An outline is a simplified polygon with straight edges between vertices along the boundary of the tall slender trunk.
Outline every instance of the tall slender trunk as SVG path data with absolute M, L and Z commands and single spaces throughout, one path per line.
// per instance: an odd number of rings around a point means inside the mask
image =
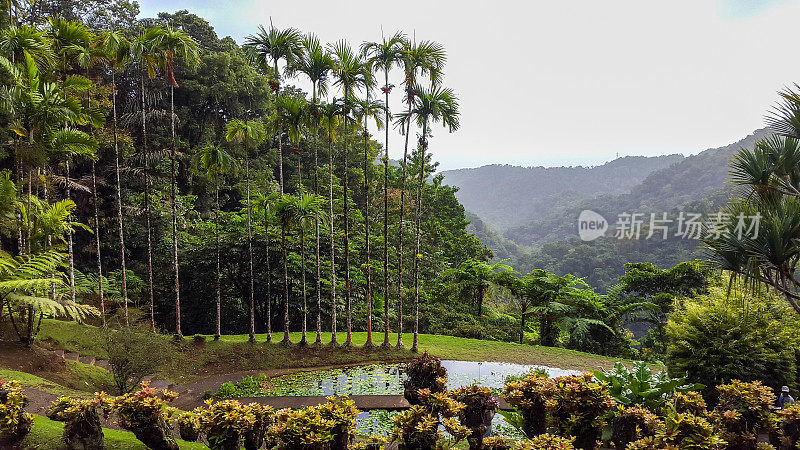
M 249 319 L 250 323 L 249 334 L 249 343 L 255 343 L 255 323 L 254 300 L 254 275 L 253 262 L 252 239 L 251 214 L 250 188 L 249 169 L 249 148 L 245 143 L 245 150 L 246 154 L 245 159 L 246 196 L 247 206 L 247 231 L 248 245 L 249 267 Z
M 388 103 L 389 99 L 388 80 L 388 70 L 385 71 L 385 121 L 385 138 L 384 151 L 385 149 L 383 188 L 384 194 L 384 207 L 383 216 L 384 222 L 383 226 L 384 250 L 383 256 L 384 282 L 384 339 L 382 347 L 386 349 L 390 348 L 391 344 L 389 338 L 390 329 L 389 320 L 390 296 L 389 275 L 389 252 L 388 225 L 389 221 L 388 212 L 389 211 L 388 198 L 389 160 L 389 114 Z
M 398 274 L 398 298 L 397 302 L 398 318 L 398 339 L 397 348 L 403 348 L 403 304 L 402 289 L 403 279 L 402 275 L 403 271 L 403 227 L 404 213 L 405 187 L 407 175 L 407 167 L 408 149 L 410 128 L 412 103 L 412 97 L 409 92 L 408 99 L 408 121 L 406 125 L 404 154 L 402 164 L 402 173 L 400 191 L 400 207 L 398 225 L 398 266 L 397 270 Z
M 374 347 L 372 339 L 372 303 L 371 280 L 370 249 L 369 218 L 369 203 L 368 158 L 368 141 L 367 120 L 365 117 L 364 124 L 364 193 L 365 198 L 364 211 L 365 233 L 365 250 L 364 248 L 366 269 L 365 278 L 366 276 L 365 299 L 367 306 L 367 339 L 364 347 Z
M 172 137 L 171 158 L 171 193 L 172 231 L 174 282 L 175 298 L 175 308 L 176 320 L 175 339 L 182 339 L 181 323 L 180 302 L 179 268 L 178 253 L 177 216 L 176 193 L 176 142 L 175 127 L 174 104 L 174 86 L 170 85 L 171 119 L 171 133 Z
M 117 198 L 117 213 L 119 233 L 121 266 L 122 276 L 122 290 L 124 310 L 125 325 L 129 327 L 128 301 L 127 288 L 127 274 L 125 254 L 123 219 L 121 195 L 120 168 L 119 159 L 120 161 L 117 131 L 116 91 L 115 74 L 112 67 L 112 122 L 115 157 L 116 196 Z
M 73 237 L 72 230 L 67 229 L 68 259 L 70 295 L 70 299 L 74 304 L 76 301 L 75 276 L 74 258 Z M 65 161 L 66 179 L 66 198 L 71 200 L 70 177 L 70 166 L 69 155 Z
M 343 173 L 344 227 L 344 244 L 345 266 L 345 293 L 347 328 L 347 334 L 345 346 L 352 346 L 352 322 L 350 272 L 349 226 L 349 220 L 348 213 L 349 209 L 348 200 L 348 141 L 347 130 L 348 118 L 346 105 L 344 115 L 344 140 Z
M 264 222 L 266 254 L 266 272 L 267 284 L 266 288 L 267 290 L 266 295 L 267 299 L 266 322 L 267 338 L 267 342 L 271 342 L 272 328 L 271 321 L 272 317 L 271 312 L 272 295 L 271 288 L 270 251 L 270 240 L 266 206 L 265 204 L 265 213 Z
M 144 176 L 145 186 L 144 199 L 147 241 L 148 281 L 149 309 L 151 331 L 155 332 L 154 305 L 154 286 L 152 256 L 152 235 L 150 205 L 150 191 L 149 168 L 150 157 L 147 145 L 147 140 L 145 87 L 144 68 L 143 66 L 140 76 L 141 86 L 141 108 L 142 130 L 142 141 L 144 156 Z M 119 203 L 121 203 L 121 196 L 118 196 Z M 126 286 L 124 289 L 126 295 Z
M 284 289 L 284 337 L 281 343 L 282 345 L 287 346 L 291 345 L 289 334 L 289 328 L 290 324 L 289 319 L 289 285 L 288 274 L 287 255 L 286 232 L 286 227 L 282 220 L 281 227 L 282 257 L 283 261 Z
M 315 288 L 317 300 L 316 337 L 315 344 L 319 346 L 322 342 L 321 335 L 321 307 L 321 272 L 320 249 L 320 234 L 319 219 L 315 217 L 315 252 L 316 286 Z M 318 154 L 318 109 L 316 109 L 317 114 L 314 118 L 313 140 L 314 152 L 314 194 L 319 196 L 319 188 L 318 171 L 319 165 Z M 316 83 L 313 89 L 313 101 L 314 107 L 317 108 L 316 97 Z
M 330 269 L 331 275 L 330 279 L 331 285 L 331 331 L 332 333 L 331 344 L 335 346 L 338 345 L 337 336 L 337 311 L 336 288 L 335 242 L 334 235 L 334 208 L 333 185 L 334 181 L 333 174 L 334 167 L 333 162 L 333 131 L 329 129 L 329 133 L 328 137 L 329 145 L 329 204 L 330 208 L 329 212 L 330 246 Z
M 95 235 L 96 251 L 96 259 L 98 275 L 98 289 L 102 327 L 105 328 L 106 324 L 103 278 L 100 238 L 99 211 L 96 177 L 95 163 L 93 160 L 92 165 L 92 188 L 94 208 Z
M 302 222 L 299 225 L 301 237 L 301 278 L 302 288 L 303 304 L 302 311 L 303 309 L 302 336 L 299 345 L 303 346 L 307 346 L 307 295 L 306 284 L 305 261 L 305 235 Z M 298 167 L 298 194 L 302 199 L 303 191 L 301 165 L 301 155 L 298 149 L 297 159 Z
M 219 175 L 216 176 L 215 191 L 215 210 L 214 214 L 215 228 L 216 258 L 216 328 L 214 338 L 214 340 L 219 340 L 221 333 L 221 287 L 220 248 L 219 225 L 219 212 L 220 208 L 219 195 Z
M 418 184 L 415 226 L 415 246 L 414 269 L 414 322 L 412 352 L 418 352 L 419 316 L 419 279 L 420 249 L 420 225 L 422 213 L 422 196 L 425 178 L 425 152 L 427 148 L 427 140 L 426 136 L 427 128 L 427 123 L 423 123 L 422 141 L 420 147 L 420 169 Z

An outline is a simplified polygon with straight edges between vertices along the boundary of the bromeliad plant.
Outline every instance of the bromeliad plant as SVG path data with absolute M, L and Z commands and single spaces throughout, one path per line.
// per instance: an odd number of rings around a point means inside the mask
M 612 370 L 606 372 L 597 370 L 591 372 L 597 380 L 606 383 L 610 394 L 617 402 L 623 405 L 641 405 L 653 411 L 659 411 L 671 397 L 678 393 L 702 390 L 705 386 L 698 383 L 692 384 L 687 382 L 685 377 L 681 378 L 670 378 L 665 370 L 653 373 L 645 362 L 635 362 L 631 371 L 623 363 L 617 362 Z
M 575 448 L 573 444 L 574 438 L 566 438 L 545 433 L 534 437 L 531 440 L 520 442 L 516 448 L 516 450 L 574 450 Z
M 575 436 L 575 447 L 585 449 L 592 449 L 600 436 L 600 432 L 604 425 L 606 413 L 615 407 L 617 403 L 608 391 L 606 383 L 596 381 L 591 373 L 581 375 L 564 376 L 553 379 L 550 392 L 546 393 L 546 405 L 553 428 L 559 431 L 560 436 Z
M 0 380 L 0 444 L 10 444 L 15 442 L 29 433 L 32 425 L 32 416 L 23 411 L 28 402 L 22 390 L 21 385 L 18 381 L 12 380 L 6 381 Z
M 719 402 L 711 414 L 711 419 L 720 431 L 721 437 L 727 441 L 730 448 L 755 448 L 759 433 L 774 431 L 776 424 L 774 415 L 771 410 L 772 402 L 775 397 L 771 388 L 763 385 L 759 382 L 745 382 L 738 380 L 732 380 L 729 384 L 719 385 L 717 389 L 720 395 Z
M 80 399 L 65 397 L 60 397 L 52 403 L 47 413 L 48 419 L 65 422 L 62 439 L 67 448 L 77 448 L 91 450 L 104 448 L 104 437 L 100 420 L 100 413 L 107 417 L 112 407 L 112 403 L 105 393 L 96 393 L 93 399 Z
M 676 393 L 667 406 L 679 413 L 690 413 L 702 417 L 707 415 L 707 406 L 705 400 L 700 392 L 691 391 L 684 393 Z
M 270 438 L 274 439 L 277 448 L 289 450 L 346 450 L 352 439 L 356 424 L 355 420 L 360 412 L 355 406 L 354 402 L 344 397 L 329 397 L 325 404 L 300 410 L 293 410 L 285 409 L 277 411 L 275 415 L 275 424 L 269 429 L 268 434 Z
M 200 431 L 200 424 L 199 415 L 191 411 L 187 411 L 178 415 L 176 421 L 178 425 L 179 433 L 182 440 L 193 442 L 197 441 L 199 439 Z
M 800 440 L 800 404 L 795 403 L 777 412 L 779 419 L 777 433 L 774 433 L 772 440 L 782 448 L 797 448 L 797 445 Z
M 399 450 L 433 450 L 437 448 L 437 442 L 441 436 L 440 425 L 458 442 L 471 434 L 471 430 L 459 424 L 455 418 L 463 409 L 464 405 L 449 399 L 439 398 L 444 394 L 431 394 L 437 397 L 434 402 L 441 402 L 436 409 L 449 415 L 440 421 L 439 412 L 432 412 L 428 407 L 421 405 L 415 405 L 392 418 L 394 425 L 392 432 L 391 440 L 398 443 Z M 446 412 L 440 407 L 446 407 Z
M 243 440 L 246 450 L 261 448 L 267 429 L 272 422 L 274 409 L 254 403 L 246 405 L 234 400 L 225 400 L 214 403 L 213 400 L 207 400 L 205 406 L 196 409 L 195 412 L 199 425 L 198 429 L 206 435 L 211 450 L 238 450 Z
M 419 405 L 421 401 L 418 394 L 420 390 L 426 389 L 431 393 L 437 393 L 446 391 L 447 375 L 447 371 L 441 364 L 440 359 L 429 355 L 426 351 L 405 366 L 405 372 L 407 376 L 403 383 L 404 387 L 404 397 L 408 400 L 411 405 Z
M 169 423 L 176 411 L 175 408 L 169 407 L 168 403 L 177 398 L 178 394 L 167 390 L 159 391 L 149 387 L 149 383 L 143 381 L 139 390 L 111 399 L 111 408 L 117 415 L 119 425 L 123 428 L 133 432 L 136 437 L 146 445 L 151 448 L 174 450 L 178 449 L 177 444 L 171 435 L 171 428 Z
M 511 424 L 520 427 L 524 434 L 530 438 L 545 433 L 546 429 L 546 403 L 547 398 L 553 390 L 553 381 L 545 375 L 537 372 L 532 372 L 519 380 L 511 380 L 504 386 L 501 397 L 520 412 L 500 412 Z M 517 416 L 521 413 L 521 421 Z
M 497 400 L 493 395 L 492 391 L 488 388 L 473 384 L 469 386 L 465 386 L 450 392 L 451 398 L 456 401 L 465 405 L 464 409 L 460 416 L 461 424 L 471 430 L 471 434 L 467 439 L 471 450 L 481 450 L 483 447 L 483 437 L 490 426 L 498 406 Z
M 611 435 L 611 440 L 614 444 L 616 449 L 621 450 L 626 448 L 629 443 L 646 437 L 656 436 L 655 435 L 659 429 L 663 428 L 663 424 L 657 415 L 645 408 L 640 406 L 627 406 L 617 405 L 610 422 L 610 426 L 604 430 L 604 442 L 607 429 Z

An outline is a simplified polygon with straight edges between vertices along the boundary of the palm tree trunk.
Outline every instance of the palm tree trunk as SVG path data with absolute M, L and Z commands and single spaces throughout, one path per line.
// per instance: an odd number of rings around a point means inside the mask
M 179 268 L 178 253 L 177 218 L 176 191 L 176 144 L 175 127 L 174 104 L 174 86 L 170 85 L 171 116 L 171 132 L 172 136 L 171 159 L 171 202 L 172 222 L 173 256 L 174 281 L 175 299 L 175 308 L 176 320 L 175 339 L 182 339 L 181 323 L 180 302 Z
M 284 279 L 284 337 L 281 343 L 284 346 L 290 346 L 291 344 L 289 333 L 289 287 L 288 272 L 287 255 L 286 232 L 286 228 L 285 223 L 281 223 L 281 230 L 282 252 Z
M 103 277 L 101 251 L 100 240 L 99 211 L 97 192 L 95 164 L 93 160 L 92 165 L 92 188 L 94 208 L 95 235 L 96 251 L 96 257 L 98 276 L 98 288 L 101 320 L 103 328 L 106 328 L 106 322 L 104 296 L 103 285 Z
M 249 343 L 255 343 L 255 323 L 254 300 L 254 277 L 253 262 L 252 239 L 251 214 L 250 188 L 249 171 L 249 150 L 246 144 L 245 149 L 246 154 L 245 159 L 246 196 L 247 204 L 247 229 L 248 245 L 249 267 L 249 319 L 250 323 L 249 334 Z
M 370 251 L 369 218 L 369 196 L 368 173 L 368 159 L 367 161 L 368 144 L 367 121 L 365 117 L 364 126 L 364 193 L 365 199 L 364 210 L 365 232 L 365 255 L 366 271 L 365 276 L 366 278 L 365 299 L 367 303 L 367 339 L 364 347 L 373 348 L 372 335 L 372 303 L 371 280 Z
M 215 225 L 216 261 L 216 326 L 214 338 L 215 341 L 220 339 L 221 333 L 221 287 L 220 250 L 219 219 L 220 202 L 219 201 L 219 174 L 216 178 L 215 195 L 215 211 L 214 215 Z
M 321 273 L 320 248 L 320 234 L 319 220 L 315 218 L 315 249 L 316 287 L 317 307 L 316 330 L 316 337 L 315 344 L 319 346 L 322 342 L 321 335 Z M 314 137 L 314 194 L 319 196 L 319 189 L 318 170 L 319 166 L 318 155 L 318 133 L 317 116 L 314 119 L 314 129 L 313 133 Z M 316 105 L 316 94 L 314 94 L 314 105 Z
M 141 108 L 142 130 L 142 139 L 144 155 L 144 175 L 145 187 L 144 198 L 147 240 L 148 280 L 149 306 L 150 323 L 151 331 L 155 332 L 154 307 L 154 287 L 153 276 L 152 253 L 152 233 L 150 213 L 150 206 L 149 162 L 150 157 L 147 147 L 146 115 L 145 111 L 146 105 L 145 96 L 144 65 L 140 74 L 141 88 Z M 125 285 L 123 288 L 124 296 L 127 296 L 127 289 Z M 118 207 L 121 203 L 121 195 L 118 195 Z M 123 277 L 126 277 L 125 270 L 123 264 Z M 117 186 L 120 185 L 118 180 Z
M 425 153 L 427 146 L 426 131 L 427 133 L 427 124 L 423 122 L 422 142 L 420 146 L 420 169 L 418 185 L 415 226 L 415 245 L 414 268 L 414 318 L 413 341 L 411 351 L 416 353 L 418 350 L 419 314 L 419 275 L 420 251 L 420 226 L 422 211 L 422 194 L 424 186 L 425 174 Z
M 329 130 L 329 175 L 330 179 L 329 186 L 329 204 L 330 208 L 329 212 L 330 246 L 330 263 L 331 301 L 331 330 L 332 334 L 331 343 L 334 347 L 338 345 L 337 334 L 337 311 L 336 288 L 335 242 L 334 235 L 334 221 L 333 176 L 333 142 L 332 131 Z
M 265 230 L 266 262 L 267 294 L 266 292 L 267 300 L 266 320 L 267 338 L 267 342 L 271 342 L 272 327 L 271 326 L 271 305 L 272 301 L 271 292 L 271 282 L 270 257 L 270 240 L 267 216 L 266 206 L 265 206 L 264 229 Z
M 72 231 L 68 229 L 67 232 L 68 256 L 69 272 L 70 298 L 74 304 L 76 301 L 75 278 L 74 256 L 73 241 L 73 235 Z M 66 198 L 71 200 L 70 177 L 70 170 L 69 155 L 65 161 L 66 179 Z
M 389 144 L 389 115 L 388 102 L 389 98 L 388 81 L 388 69 L 385 73 L 385 100 L 386 109 L 385 112 L 385 141 L 384 150 L 385 150 L 383 187 L 384 193 L 384 225 L 383 229 L 384 247 L 384 259 L 383 263 L 384 273 L 384 340 L 382 347 L 386 349 L 392 347 L 389 338 L 390 329 L 389 322 L 390 293 L 389 278 L 389 257 L 388 249 L 389 245 L 388 232 L 388 226 L 389 220 L 388 213 L 389 209 L 388 200 L 389 154 L 388 148 Z
M 343 161 L 344 171 L 343 175 L 344 223 L 344 244 L 345 266 L 345 295 L 347 323 L 347 334 L 345 346 L 352 346 L 352 317 L 351 302 L 350 269 L 349 229 L 349 220 L 348 213 L 349 209 L 348 200 L 348 154 L 347 127 L 348 119 L 346 108 L 344 114 L 344 152 Z
M 407 173 L 408 146 L 409 142 L 411 105 L 412 99 L 410 94 L 408 98 L 409 105 L 408 110 L 408 122 L 406 126 L 405 139 L 405 145 L 402 166 L 402 173 L 400 191 L 400 206 L 398 226 L 398 266 L 397 270 L 398 274 L 398 298 L 397 302 L 398 318 L 398 339 L 397 348 L 403 348 L 403 305 L 402 288 L 403 280 L 402 276 L 403 270 L 403 228 L 404 210 L 405 188 Z
M 303 312 L 302 335 L 299 345 L 303 346 L 307 346 L 307 296 L 305 282 L 305 233 L 302 224 L 300 224 L 301 244 L 301 277 L 303 301 Z
M 117 213 L 119 233 L 122 283 L 122 290 L 124 310 L 124 315 L 126 327 L 129 326 L 127 283 L 124 234 L 122 208 L 119 158 L 119 151 L 117 131 L 116 94 L 115 74 L 112 67 L 112 121 L 115 157 L 116 197 L 117 195 Z

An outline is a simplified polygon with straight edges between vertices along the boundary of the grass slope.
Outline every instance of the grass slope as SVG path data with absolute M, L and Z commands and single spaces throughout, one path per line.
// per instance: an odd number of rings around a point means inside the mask
M 285 369 L 348 365 L 366 362 L 397 361 L 410 359 L 415 355 L 408 350 L 414 337 L 410 334 L 404 335 L 405 350 L 362 349 L 367 333 L 359 332 L 353 334 L 354 347 L 347 349 L 327 346 L 300 348 L 295 345 L 288 348 L 279 345 L 282 334 L 274 333 L 272 343 L 266 343 L 266 335 L 260 334 L 256 336 L 257 344 L 248 344 L 248 335 L 226 335 L 216 342 L 208 335 L 203 345 L 194 345 L 189 337 L 183 344 L 170 344 L 171 336 L 162 336 L 164 347 L 158 351 L 165 362 L 158 374 L 176 383 L 189 382 L 208 375 L 247 370 Z M 611 367 L 618 359 L 563 349 L 436 335 L 419 335 L 419 348 L 443 359 L 482 361 L 493 361 L 543 365 L 568 369 L 584 370 Z M 99 329 L 71 322 L 44 320 L 39 338 L 44 345 L 99 358 L 105 357 Z M 292 342 L 300 341 L 300 333 L 290 333 Z M 374 334 L 373 338 L 379 345 L 383 338 L 383 334 Z M 323 333 L 323 342 L 330 343 L 330 333 Z M 339 333 L 338 338 L 341 345 L 345 341 L 345 333 Z M 393 344 L 397 341 L 396 333 L 389 336 Z M 309 338 L 314 339 L 313 333 Z
M 58 450 L 65 448 L 61 442 L 61 438 L 63 431 L 63 423 L 54 421 L 41 416 L 36 416 L 31 431 L 23 440 L 19 445 L 20 448 L 25 449 Z M 131 432 L 103 428 L 105 448 L 124 450 L 145 450 L 148 448 L 133 436 Z M 208 447 L 199 443 L 193 443 L 177 440 L 180 449 L 207 449 Z

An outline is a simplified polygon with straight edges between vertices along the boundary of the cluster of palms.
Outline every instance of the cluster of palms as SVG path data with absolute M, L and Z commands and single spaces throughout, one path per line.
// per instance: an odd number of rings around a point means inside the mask
M 351 277 L 349 193 L 356 181 L 348 179 L 348 150 L 361 144 L 348 138 L 355 130 L 363 133 L 364 179 L 362 184 L 365 250 L 363 295 L 367 308 L 367 346 L 373 346 L 373 286 L 370 256 L 370 193 L 367 172 L 370 122 L 379 130 L 385 127 L 383 194 L 383 241 L 384 347 L 390 347 L 390 297 L 396 296 L 398 346 L 403 347 L 403 298 L 412 291 L 406 292 L 402 270 L 404 264 L 403 229 L 410 207 L 407 193 L 410 136 L 414 125 L 417 129 L 416 153 L 420 162 L 414 206 L 413 296 L 415 320 L 413 350 L 417 345 L 420 286 L 420 228 L 426 157 L 432 124 L 439 122 L 453 132 L 459 125 L 458 101 L 452 90 L 440 86 L 445 56 L 442 46 L 429 41 L 413 42 L 400 33 L 353 49 L 345 40 L 325 47 L 314 34 L 304 35 L 292 28 L 282 30 L 270 25 L 247 38 L 244 49 L 255 68 L 269 78 L 274 94 L 274 115 L 228 118 L 226 140 L 244 150 L 241 162 L 222 145 L 209 142 L 194 155 L 193 162 L 215 186 L 216 284 L 216 336 L 221 335 L 219 181 L 242 165 L 244 170 L 249 266 L 249 335 L 255 341 L 254 273 L 252 207 L 262 210 L 265 223 L 274 222 L 280 227 L 283 268 L 283 343 L 289 344 L 290 291 L 287 262 L 287 233 L 296 232 L 301 242 L 302 292 L 302 344 L 307 344 L 308 290 L 316 296 L 316 343 L 321 343 L 323 298 L 330 303 L 332 343 L 337 344 L 337 306 L 342 296 L 347 320 L 346 345 L 352 345 L 352 303 L 354 296 Z M 37 199 L 55 196 L 47 187 L 57 182 L 63 184 L 61 209 L 74 210 L 70 197 L 74 188 L 90 192 L 94 201 L 94 241 L 96 245 L 96 281 L 101 315 L 105 321 L 104 283 L 95 169 L 98 145 L 92 131 L 108 122 L 113 134 L 115 195 L 121 281 L 119 292 L 125 325 L 129 324 L 124 212 L 120 176 L 120 151 L 116 85 L 118 72 L 139 73 L 139 105 L 141 141 L 140 146 L 144 184 L 144 216 L 147 244 L 149 327 L 156 329 L 153 282 L 152 171 L 165 152 L 169 156 L 172 265 L 174 281 L 175 336 L 182 336 L 181 323 L 177 172 L 178 156 L 174 97 L 179 69 L 198 64 L 201 49 L 185 31 L 164 24 L 145 28 L 130 40 L 114 30 L 95 35 L 82 24 L 55 17 L 42 26 L 10 25 L 0 35 L 0 64 L 10 82 L 2 87 L 2 106 L 9 115 L 14 138 L 16 186 L 25 186 L 29 194 L 4 213 L 16 222 L 20 255 L 54 250 L 62 236 L 67 250 L 67 287 L 69 300 L 75 304 L 77 291 L 72 240 L 73 222 L 65 215 L 60 233 L 38 231 L 32 218 Z M 162 76 L 169 93 L 171 144 L 167 152 L 148 148 L 149 79 Z M 393 123 L 404 136 L 396 261 L 389 261 L 389 127 Z M 251 156 L 273 137 L 278 146 L 277 193 L 250 193 Z M 313 180 L 302 181 L 299 154 L 297 187 L 284 184 L 284 149 L 297 151 L 302 139 L 314 152 Z M 92 101 L 92 84 L 87 76 L 92 69 L 111 79 L 111 106 L 108 119 Z M 343 212 L 339 218 L 334 209 L 334 141 L 343 138 Z M 393 86 L 389 77 L 396 68 L 402 72 L 405 110 L 394 115 L 387 106 Z M 70 163 L 79 157 L 91 162 L 91 186 L 86 186 L 70 178 Z M 311 82 L 311 100 L 281 87 L 283 79 L 303 75 Z M 323 292 L 324 269 L 320 257 L 321 242 L 330 238 L 329 296 Z M 306 239 L 314 239 L 314 281 L 306 285 Z M 321 193 L 318 167 L 326 167 L 319 157 L 327 142 L 329 191 Z M 335 230 L 343 230 L 343 263 L 335 259 Z M 337 293 L 336 264 L 344 265 L 344 293 Z M 271 339 L 271 299 L 267 303 L 267 337 Z M 383 102 L 374 94 L 381 74 Z M 397 267 L 396 279 L 392 280 L 390 266 Z M 268 298 L 273 287 L 267 282 Z

